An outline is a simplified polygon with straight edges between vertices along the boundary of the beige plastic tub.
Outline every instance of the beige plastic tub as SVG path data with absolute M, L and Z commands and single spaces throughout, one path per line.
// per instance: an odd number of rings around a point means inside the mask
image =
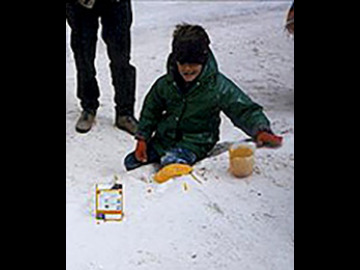
M 251 143 L 242 143 L 238 144 L 235 144 L 230 147 L 229 152 L 230 167 L 229 170 L 234 176 L 241 178 L 246 177 L 252 174 L 254 166 L 255 160 L 254 156 L 256 147 L 255 144 Z

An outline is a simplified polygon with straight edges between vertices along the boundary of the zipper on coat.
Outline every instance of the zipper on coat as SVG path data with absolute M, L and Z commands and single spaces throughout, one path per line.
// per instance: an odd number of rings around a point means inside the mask
M 175 118 L 176 122 L 176 127 L 175 131 L 176 139 L 177 142 L 181 140 L 182 138 L 182 133 L 180 129 L 179 131 L 179 126 L 186 109 L 187 105 L 187 101 L 185 95 L 180 89 L 177 85 L 176 82 L 173 82 L 173 85 L 179 94 L 180 94 L 182 103 L 183 103 L 183 107 L 181 112 L 179 116 Z

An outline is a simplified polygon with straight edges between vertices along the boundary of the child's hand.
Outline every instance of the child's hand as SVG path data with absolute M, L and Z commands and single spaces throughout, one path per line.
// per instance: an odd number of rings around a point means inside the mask
M 145 141 L 146 140 L 138 140 L 135 152 L 135 157 L 139 162 L 143 162 L 143 163 L 147 162 L 147 145 Z
M 268 132 L 264 131 L 261 132 L 260 131 L 256 137 L 256 143 L 258 147 L 260 147 L 264 146 L 273 148 L 280 147 L 282 144 L 282 140 L 284 139 L 280 136 L 277 136 Z

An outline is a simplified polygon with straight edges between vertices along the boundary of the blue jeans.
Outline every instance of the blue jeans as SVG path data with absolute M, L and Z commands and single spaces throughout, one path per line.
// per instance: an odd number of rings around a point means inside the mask
M 176 163 L 192 165 L 196 163 L 197 159 L 196 155 L 188 149 L 178 148 L 172 148 L 167 151 L 164 156 L 160 156 L 149 142 L 147 150 L 148 161 L 144 163 L 138 161 L 135 157 L 135 151 L 127 155 L 124 161 L 125 166 L 127 171 L 133 170 L 139 167 L 150 164 L 155 163 L 159 163 L 162 168 L 168 165 Z

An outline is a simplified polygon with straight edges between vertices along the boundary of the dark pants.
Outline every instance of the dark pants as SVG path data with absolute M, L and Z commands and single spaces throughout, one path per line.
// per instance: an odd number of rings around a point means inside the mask
M 119 2 L 113 2 L 109 0 L 98 0 L 92 9 L 88 9 L 83 7 L 77 3 L 66 3 L 66 17 L 71 30 L 71 45 L 74 55 L 77 72 L 77 95 L 80 100 L 82 109 L 90 111 L 96 111 L 99 106 L 99 100 L 100 92 L 96 77 L 95 63 L 97 36 L 99 25 L 99 18 L 102 25 L 102 37 L 107 47 L 113 84 L 115 89 L 115 100 L 117 114 L 122 115 L 134 115 L 136 69 L 130 63 L 130 56 L 131 42 L 130 29 L 132 22 L 131 0 L 122 0 Z

